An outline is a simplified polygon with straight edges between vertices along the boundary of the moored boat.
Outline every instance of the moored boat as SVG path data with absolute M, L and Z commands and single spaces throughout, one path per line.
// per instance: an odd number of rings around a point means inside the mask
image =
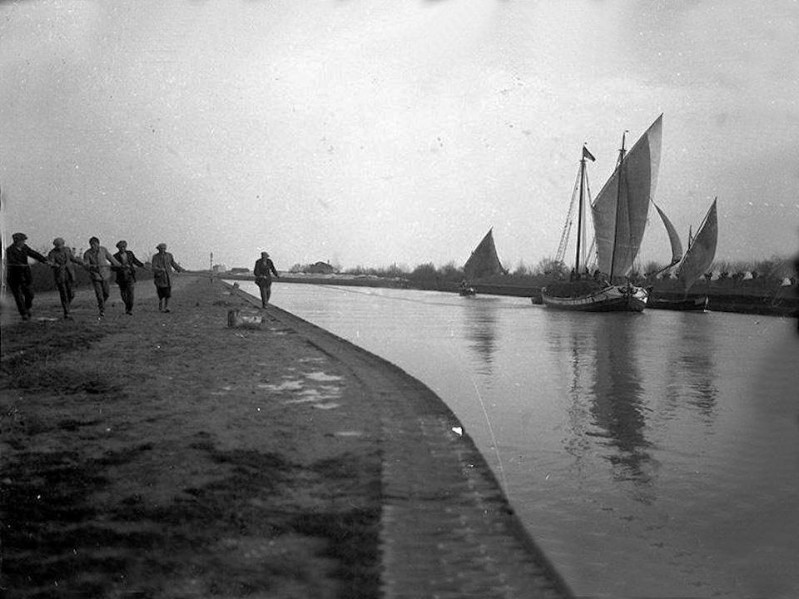
M 677 277 L 686 295 L 695 282 L 703 275 L 713 262 L 717 246 L 718 232 L 717 198 L 712 203 L 696 235 L 691 238 L 684 257 L 677 270 Z
M 580 274 L 587 264 L 587 259 L 582 253 L 585 230 L 584 215 L 587 191 L 586 160 L 596 160 L 584 145 L 575 190 L 579 194 L 576 256 L 571 281 L 549 285 L 542 290 L 542 302 L 549 307 L 564 310 L 605 312 L 610 311 L 644 311 L 650 295 L 647 289 L 632 284 L 628 278 L 639 250 L 646 226 L 649 204 L 654 194 L 659 167 L 662 130 L 661 114 L 627 153 L 624 146 L 625 135 L 614 172 L 602 188 L 591 208 L 593 216 L 596 247 L 596 268 L 593 278 Z
M 707 311 L 709 303 L 709 299 L 706 295 L 698 297 L 694 297 L 679 299 L 671 299 L 660 297 L 655 297 L 650 291 L 650 297 L 647 306 L 653 309 L 658 309 L 682 311 Z
M 718 235 L 717 198 L 715 198 L 698 230 L 696 236 L 689 235 L 689 245 L 677 268 L 677 279 L 683 293 L 683 298 L 671 298 L 665 297 L 651 298 L 649 303 L 650 307 L 657 309 L 707 311 L 709 303 L 708 295 L 688 297 L 688 292 L 694 284 L 706 271 L 714 261 Z M 670 224 L 664 214 L 660 212 L 668 229 Z M 669 233 L 674 251 L 675 243 L 670 229 Z
M 547 306 L 563 310 L 602 312 L 621 311 L 628 311 L 639 312 L 644 310 L 648 303 L 649 292 L 643 288 L 628 283 L 623 285 L 609 285 L 599 284 L 584 289 L 570 296 L 566 290 L 561 291 L 557 289 L 558 284 L 546 288 L 546 293 L 542 292 L 543 301 Z M 575 289 L 574 285 L 569 285 L 570 289 Z

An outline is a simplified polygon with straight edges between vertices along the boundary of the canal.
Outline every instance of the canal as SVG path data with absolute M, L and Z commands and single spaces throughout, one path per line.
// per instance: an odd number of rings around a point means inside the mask
M 577 594 L 594 597 L 799 597 L 799 403 L 799 341 L 794 320 L 723 313 L 647 311 L 642 314 L 578 314 L 553 311 L 520 298 L 479 295 L 468 299 L 447 293 L 356 287 L 274 283 L 273 303 L 389 360 L 433 389 L 454 411 L 489 462 L 525 525 Z M 242 289 L 258 296 L 254 284 L 241 282 Z

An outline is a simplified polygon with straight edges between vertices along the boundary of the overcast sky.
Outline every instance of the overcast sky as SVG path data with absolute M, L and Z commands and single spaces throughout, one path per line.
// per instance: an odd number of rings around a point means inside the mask
M 700 223 L 714 196 L 719 196 L 719 259 L 746 260 L 795 252 L 799 244 L 799 4 L 795 1 L 694 0 L 681 2 L 585 0 L 390 0 L 44 1 L 0 2 L 0 181 L 6 213 L 5 232 L 25 231 L 33 248 L 48 248 L 56 235 L 79 249 L 95 234 L 110 248 L 122 237 L 143 258 L 162 240 L 185 267 L 206 268 L 212 251 L 215 263 L 249 267 L 265 248 L 280 268 L 326 259 L 344 267 L 463 263 L 491 226 L 504 266 L 531 265 L 556 253 L 584 141 L 597 158 L 588 175 L 595 194 L 612 171 L 624 129 L 633 143 L 660 113 L 664 114 L 662 162 L 656 200 L 683 234 Z M 641 258 L 667 262 L 670 256 L 666 234 L 652 209 Z

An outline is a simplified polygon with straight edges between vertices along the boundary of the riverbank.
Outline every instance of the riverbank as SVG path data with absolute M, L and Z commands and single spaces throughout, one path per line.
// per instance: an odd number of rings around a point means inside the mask
M 218 596 L 303 597 L 567 597 L 570 593 L 518 522 L 493 475 L 449 409 L 429 389 L 391 364 L 275 307 L 268 308 L 261 328 L 227 328 L 227 313 L 233 309 L 253 310 L 253 299 L 209 279 L 178 277 L 169 314 L 158 312 L 151 284 L 139 284 L 135 316 L 127 317 L 117 300 L 98 321 L 90 290 L 82 289 L 75 300 L 74 321 L 60 321 L 57 297 L 46 293 L 36 297 L 33 322 L 16 323 L 15 314 L 3 313 L 2 358 L 0 510 L 4 524 L 1 581 L 6 597 L 83 596 L 199 597 Z

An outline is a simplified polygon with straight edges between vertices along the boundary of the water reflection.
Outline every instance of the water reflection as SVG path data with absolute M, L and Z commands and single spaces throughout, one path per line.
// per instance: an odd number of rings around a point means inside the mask
M 469 298 L 464 302 L 463 317 L 463 335 L 469 342 L 468 347 L 476 352 L 478 359 L 477 373 L 487 375 L 492 374 L 492 367 L 497 346 L 497 328 L 498 312 L 500 305 L 495 298 Z
M 562 338 L 558 336 L 550 340 L 560 354 L 568 357 L 566 366 L 567 377 L 566 390 L 569 400 L 567 409 L 570 435 L 565 441 L 565 450 L 574 457 L 579 469 L 585 456 L 590 453 L 592 444 L 590 433 L 591 425 L 591 416 L 587 399 L 590 395 L 589 390 L 592 384 L 589 364 L 596 352 L 596 337 L 592 329 L 572 320 L 568 320 L 557 325 L 563 328 L 564 334 Z
M 629 480 L 638 485 L 647 486 L 650 482 L 649 454 L 647 449 L 651 446 L 644 434 L 646 423 L 643 400 L 643 388 L 636 350 L 636 319 L 639 315 L 618 314 L 614 315 L 605 315 L 599 320 L 596 330 L 597 345 L 594 360 L 595 379 L 591 391 L 591 414 L 593 424 L 602 430 L 602 435 L 613 450 L 607 457 L 614 467 L 613 474 L 615 480 Z
M 635 486 L 635 500 L 646 502 L 653 500 L 647 491 L 652 481 L 653 461 L 649 452 L 652 443 L 646 438 L 647 423 L 645 399 L 646 395 L 639 360 L 639 345 L 640 327 L 645 325 L 638 314 L 552 314 L 548 321 L 552 326 L 548 340 L 556 355 L 569 358 L 560 366 L 566 378 L 565 390 L 569 398 L 568 407 L 569 437 L 564 440 L 565 449 L 573 456 L 577 467 L 588 457 L 598 455 L 612 464 L 612 479 L 617 482 L 631 481 Z
M 718 376 L 714 348 L 716 344 L 714 326 L 710 315 L 704 314 L 676 313 L 661 334 L 664 360 L 664 382 L 661 389 L 666 401 L 665 408 L 662 415 L 670 419 L 678 418 L 686 407 L 694 410 L 694 414 L 698 413 L 703 423 L 709 425 L 716 419 L 718 390 Z
M 681 338 L 679 359 L 673 370 L 684 374 L 688 387 L 687 402 L 695 407 L 704 418 L 706 422 L 712 421 L 714 417 L 718 391 L 715 383 L 716 377 L 713 353 L 710 349 L 713 330 L 711 319 L 704 314 L 685 315 L 681 322 L 680 338 Z

